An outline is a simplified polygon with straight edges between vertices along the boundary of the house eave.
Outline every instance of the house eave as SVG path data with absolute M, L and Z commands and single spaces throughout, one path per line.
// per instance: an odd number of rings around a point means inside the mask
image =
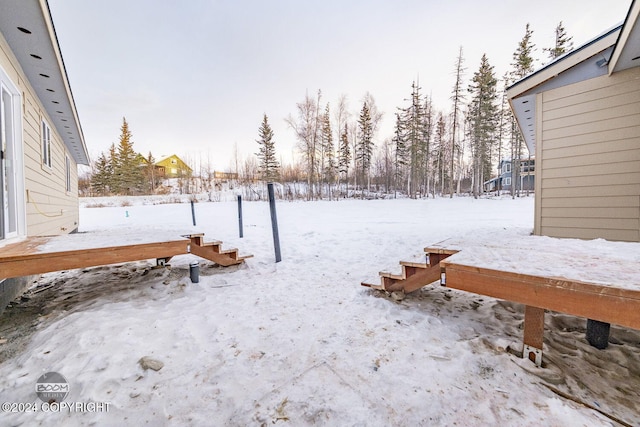
M 566 71 L 571 68 L 596 55 L 615 44 L 622 27 L 622 25 L 618 25 L 592 40 L 577 48 L 557 58 L 557 59 L 538 70 L 516 82 L 507 88 L 507 98 L 512 99 L 523 94 Z M 609 58 L 603 58 L 603 66 L 608 63 Z
M 525 77 L 507 88 L 507 97 L 509 104 L 530 154 L 535 154 L 537 134 L 536 117 L 538 107 L 536 94 L 555 88 L 602 75 L 608 74 L 608 65 L 623 26 L 618 25 L 572 51 L 567 53 L 541 69 Z
M 12 51 L 35 93 L 39 99 L 58 133 L 61 137 L 71 156 L 77 164 L 89 165 L 89 157 L 78 115 L 48 4 L 46 0 L 21 0 L 13 2 L 0 2 L 0 30 Z
M 608 65 L 609 75 L 627 69 L 640 66 L 640 27 L 639 23 L 640 7 L 640 2 L 634 0 L 629 10 L 610 60 Z

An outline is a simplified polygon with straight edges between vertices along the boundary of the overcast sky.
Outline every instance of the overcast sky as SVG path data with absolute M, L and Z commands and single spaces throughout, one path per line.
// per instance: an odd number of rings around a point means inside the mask
M 624 20 L 632 0 L 451 1 L 413 0 L 266 0 L 262 1 L 222 0 L 48 0 L 88 148 L 93 159 L 118 140 L 123 116 L 128 120 L 136 150 L 145 154 L 151 151 L 156 158 L 174 153 L 191 160 L 208 158 L 216 170 L 229 170 L 235 143 L 243 158 L 258 151 L 256 141 L 263 113 L 267 114 L 275 134 L 276 150 L 288 162 L 295 148 L 295 136 L 283 119 L 296 112 L 296 105 L 308 93 L 323 92 L 323 101 L 335 105 L 341 93 L 347 95 L 352 114 L 358 115 L 366 91 L 372 94 L 385 117 L 376 138 L 378 143 L 391 136 L 395 111 L 410 94 L 412 81 L 418 79 L 424 93 L 431 94 L 436 108 L 449 111 L 455 59 L 462 45 L 466 71 L 465 86 L 479 66 L 481 56 L 485 52 L 499 77 L 509 70 L 512 56 L 524 34 L 526 22 L 532 26 L 536 58 L 548 62 L 542 48 L 554 46 L 554 28 L 562 20 L 576 47 Z

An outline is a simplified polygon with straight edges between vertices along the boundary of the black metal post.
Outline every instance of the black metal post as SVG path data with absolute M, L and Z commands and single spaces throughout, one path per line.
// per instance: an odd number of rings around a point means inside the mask
M 601 350 L 607 348 L 609 339 L 610 329 L 610 324 L 590 319 L 588 319 L 587 322 L 586 338 L 590 345 L 596 348 Z
M 239 230 L 239 237 L 243 239 L 243 227 L 242 208 L 242 196 L 238 194 L 237 198 L 238 202 L 238 210 Z
M 269 200 L 271 217 L 273 236 L 275 253 L 276 263 L 281 261 L 281 257 L 279 237 L 277 220 L 274 191 L 273 183 L 268 183 L 268 196 Z
M 199 264 L 197 261 L 193 261 L 195 262 L 190 263 L 190 278 L 192 283 L 198 283 L 199 281 Z
M 192 214 L 193 226 L 196 226 L 196 218 L 195 213 L 194 202 L 195 201 L 191 200 L 191 210 Z

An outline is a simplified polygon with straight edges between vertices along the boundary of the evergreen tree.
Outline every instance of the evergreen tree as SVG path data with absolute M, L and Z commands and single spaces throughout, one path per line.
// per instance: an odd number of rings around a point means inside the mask
M 268 122 L 268 118 L 265 113 L 259 129 L 259 139 L 256 141 L 259 145 L 259 152 L 256 154 L 259 160 L 259 172 L 263 180 L 268 181 L 274 181 L 278 179 L 279 173 L 279 165 L 276 158 L 275 147 L 275 141 L 273 141 L 274 134 Z
M 150 150 L 146 159 L 145 157 L 146 168 L 145 166 L 145 177 L 149 191 L 153 194 L 155 192 L 156 184 L 155 163 L 155 159 Z
M 517 48 L 513 55 L 513 63 L 511 64 L 513 68 L 512 75 L 515 79 L 523 78 L 534 71 L 534 59 L 532 55 L 535 47 L 531 40 L 534 31 L 530 29 L 530 26 L 527 22 L 525 30 L 525 34 L 519 43 Z
M 119 161 L 116 147 L 113 142 L 109 148 L 107 159 L 109 163 L 108 171 L 110 176 L 109 181 L 110 193 L 115 194 L 121 194 L 121 185 L 116 176 L 116 171 L 118 168 Z
M 511 78 L 515 81 L 523 78 L 534 71 L 533 67 L 534 60 L 532 55 L 535 47 L 531 40 L 533 32 L 527 23 L 524 35 L 513 55 L 513 58 Z M 511 135 L 512 171 L 512 184 L 511 189 L 513 198 L 520 193 L 518 184 L 520 177 L 520 159 L 522 158 L 523 138 L 518 127 L 513 114 L 510 125 Z
M 403 121 L 399 113 L 396 113 L 396 120 L 392 142 L 394 150 L 394 166 L 395 170 L 394 175 L 394 197 L 397 194 L 398 186 L 402 179 L 403 172 L 408 162 L 408 152 L 406 143 L 406 139 Z
M 572 50 L 573 46 L 572 37 L 568 37 L 566 30 L 563 25 L 561 20 L 555 29 L 555 43 L 554 47 L 550 48 L 543 48 L 543 51 L 548 52 L 550 59 L 554 60 L 558 57 Z
M 422 176 L 427 172 L 424 168 L 424 159 L 428 157 L 428 143 L 425 138 L 425 113 L 419 85 L 412 81 L 411 105 L 402 111 L 402 126 L 404 127 L 406 156 L 408 164 L 408 186 L 407 190 L 413 199 L 419 191 L 422 180 Z
M 429 97 L 425 97 L 423 108 L 423 116 L 424 114 L 422 130 L 422 161 L 423 165 L 422 168 L 424 195 L 428 197 L 431 177 L 430 174 L 430 156 L 431 150 L 430 146 L 434 127 L 434 110 L 431 98 Z
M 476 198 L 482 190 L 483 181 L 491 175 L 491 152 L 497 136 L 497 131 L 500 123 L 499 116 L 500 112 L 497 102 L 498 97 L 497 90 L 497 81 L 493 68 L 489 63 L 485 53 L 482 57 L 479 69 L 474 75 L 468 91 L 473 95 L 469 106 L 471 147 L 472 151 L 473 193 Z
M 127 121 L 123 117 L 123 123 L 121 127 L 121 132 L 119 144 L 117 148 L 116 157 L 114 164 L 114 184 L 117 190 L 117 194 L 123 194 L 132 195 L 143 190 L 144 178 L 139 160 L 138 155 L 133 148 L 132 134 L 129 129 Z
M 112 173 L 110 161 L 103 152 L 100 155 L 94 164 L 94 170 L 91 179 L 91 184 L 94 190 L 98 195 L 103 196 L 108 194 L 110 189 L 110 182 L 112 177 Z
M 444 183 L 447 177 L 447 151 L 446 136 L 446 121 L 444 116 L 441 111 L 438 115 L 435 126 L 435 131 L 434 140 L 432 146 L 432 152 L 431 156 L 433 164 L 434 180 L 432 190 L 434 196 L 438 186 L 440 187 L 439 194 L 444 194 Z
M 344 123 L 344 129 L 340 136 L 340 141 L 338 161 L 338 168 L 339 174 L 344 175 L 348 188 L 348 179 L 349 165 L 351 161 L 351 153 L 348 135 L 349 135 L 348 128 L 348 124 Z
M 356 156 L 362 175 L 362 193 L 364 197 L 364 179 L 368 182 L 373 152 L 373 123 L 368 104 L 364 102 L 358 121 L 359 131 L 359 140 L 357 146 Z
M 506 72 L 502 78 L 502 83 L 503 85 L 501 95 L 500 106 L 499 121 L 497 133 L 498 142 L 497 157 L 497 172 L 499 176 L 501 172 L 501 164 L 503 159 L 505 142 L 505 138 L 509 133 L 507 127 L 513 117 L 508 103 L 507 90 L 510 84 L 509 74 Z M 500 194 L 502 188 L 501 183 L 497 189 Z
M 328 195 L 331 200 L 331 188 L 336 176 L 336 167 L 335 150 L 333 140 L 333 136 L 330 117 L 329 104 L 327 104 L 322 118 L 321 137 L 322 160 L 324 180 L 328 183 Z

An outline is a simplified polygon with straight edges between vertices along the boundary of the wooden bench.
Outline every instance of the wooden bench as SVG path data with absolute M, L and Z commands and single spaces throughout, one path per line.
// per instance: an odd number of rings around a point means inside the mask
M 573 241 L 566 244 L 572 247 L 566 253 L 544 252 L 544 241 L 534 239 L 515 248 L 506 248 L 499 246 L 465 247 L 460 244 L 443 242 L 433 247 L 424 248 L 431 274 L 424 274 L 419 281 L 405 272 L 399 276 L 381 272 L 381 285 L 362 285 L 390 292 L 398 291 L 411 292 L 436 281 L 435 271 L 439 272 L 440 284 L 456 289 L 523 304 L 525 308 L 524 317 L 523 357 L 528 358 L 538 365 L 542 363 L 545 309 L 560 312 L 589 319 L 587 334 L 589 337 L 589 328 L 606 325 L 607 340 L 609 323 L 640 330 L 640 266 L 634 257 L 614 257 L 615 248 L 608 254 L 592 254 L 587 247 L 581 249 L 580 242 Z M 606 278 L 606 268 L 624 269 L 629 283 L 612 284 Z M 581 271 L 581 276 L 594 277 L 593 282 L 569 276 Z M 518 269 L 515 259 L 519 260 L 525 272 L 508 271 Z M 485 252 L 484 256 L 474 256 L 474 252 Z M 568 268 L 567 263 L 578 264 Z M 503 268 L 492 268 L 493 264 Z M 537 272 L 532 275 L 526 271 Z M 554 264 L 553 269 L 547 266 Z
M 176 233 L 132 233 L 118 235 L 99 233 L 80 233 L 76 234 L 47 237 L 33 237 L 0 246 L 0 279 L 26 276 L 64 270 L 151 259 L 157 259 L 160 266 L 169 261 L 172 257 L 191 253 L 224 266 L 239 264 L 252 255 L 239 256 L 237 249 L 221 250 L 221 242 L 204 243 L 202 233 L 180 236 Z

